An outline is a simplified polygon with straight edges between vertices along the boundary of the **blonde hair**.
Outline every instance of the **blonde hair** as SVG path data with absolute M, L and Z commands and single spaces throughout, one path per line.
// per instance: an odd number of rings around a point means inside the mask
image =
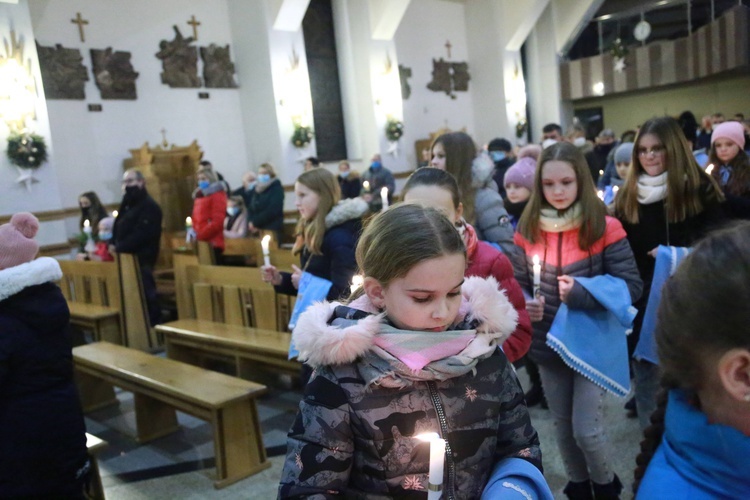
M 207 168 L 203 167 L 205 168 L 200 168 L 197 172 L 196 176 L 201 174 L 207 177 L 211 183 L 214 183 L 218 181 L 216 174 L 209 168 Z
M 533 191 L 528 203 L 519 221 L 518 232 L 530 242 L 535 243 L 541 239 L 540 220 L 541 208 L 552 208 L 545 198 L 543 193 L 542 176 L 545 163 L 549 161 L 561 161 L 569 164 L 574 170 L 578 189 L 576 200 L 580 205 L 582 217 L 578 238 L 579 247 L 583 250 L 587 250 L 604 235 L 606 223 L 606 208 L 602 202 L 596 195 L 596 190 L 584 155 L 577 147 L 570 143 L 564 142 L 559 142 L 543 150 L 538 167 L 535 172 Z
M 703 171 L 695 159 L 678 123 L 673 118 L 664 116 L 650 119 L 639 130 L 632 153 L 632 165 L 627 177 L 615 200 L 615 214 L 630 224 L 639 224 L 638 177 L 645 172 L 639 157 L 639 146 L 641 138 L 648 134 L 654 135 L 664 147 L 663 165 L 667 174 L 667 193 L 665 204 L 668 223 L 680 222 L 703 211 L 704 207 L 701 198 L 701 184 L 709 184 L 709 199 L 723 201 L 723 195 L 715 180 Z
M 274 168 L 272 164 L 265 162 L 267 163 L 262 163 L 259 167 L 259 171 L 261 168 L 266 170 L 272 179 L 276 178 L 275 168 Z
M 299 254 L 305 245 L 312 254 L 321 255 L 321 249 L 326 229 L 325 219 L 329 212 L 341 199 L 340 187 L 335 176 L 324 168 L 316 168 L 303 173 L 295 181 L 305 186 L 317 194 L 319 198 L 317 210 L 311 221 L 300 218 L 297 225 L 296 234 L 302 237 L 297 240 L 293 249 L 294 255 Z

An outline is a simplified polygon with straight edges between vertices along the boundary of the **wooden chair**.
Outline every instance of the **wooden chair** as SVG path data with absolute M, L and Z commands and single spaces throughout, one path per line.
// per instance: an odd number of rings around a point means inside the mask
M 216 466 L 215 488 L 222 488 L 271 466 L 266 457 L 255 399 L 266 391 L 265 386 L 248 381 L 203 369 L 170 359 L 161 358 L 136 350 L 104 342 L 100 342 L 73 348 L 73 355 L 83 410 L 88 412 L 117 402 L 113 385 L 133 393 L 136 418 L 136 438 L 141 444 L 178 430 L 176 409 L 212 423 Z
M 198 258 L 200 265 L 216 265 L 216 256 L 209 242 L 203 241 L 197 241 L 196 244 Z
M 252 237 L 250 238 L 235 238 L 233 239 L 225 238 L 225 247 L 223 255 L 226 256 L 244 257 L 245 265 L 249 266 L 256 267 L 263 261 L 262 256 L 262 250 L 259 238 Z

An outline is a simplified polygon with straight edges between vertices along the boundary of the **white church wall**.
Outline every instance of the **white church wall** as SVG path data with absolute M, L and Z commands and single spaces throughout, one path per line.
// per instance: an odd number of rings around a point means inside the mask
M 473 136 L 475 129 L 473 102 L 473 84 L 469 82 L 469 92 L 456 92 L 454 100 L 443 92 L 431 92 L 426 86 L 432 79 L 432 59 L 439 59 L 469 62 L 469 74 L 473 72 L 482 61 L 469 59 L 465 6 L 461 3 L 443 0 L 412 0 L 394 37 L 398 53 L 398 63 L 412 69 L 412 77 L 408 79 L 411 90 L 411 97 L 403 102 L 405 132 L 401 142 L 410 168 L 415 168 L 418 162 L 414 148 L 414 141 L 430 137 L 430 133 L 445 127 L 455 131 L 464 129 Z M 447 58 L 446 41 L 451 43 L 451 57 Z
M 173 40 L 173 25 L 177 25 L 184 37 L 192 36 L 192 27 L 186 23 L 192 14 L 199 22 L 197 46 L 232 44 L 230 52 L 236 65 L 240 67 L 232 40 L 226 1 L 191 2 L 189 10 L 182 0 L 114 0 L 106 2 L 91 0 L 50 0 L 29 2 L 31 19 L 38 42 L 46 47 L 61 43 L 65 48 L 79 48 L 90 78 L 85 87 L 86 100 L 47 100 L 53 139 L 57 145 L 53 159 L 60 172 L 59 187 L 64 207 L 75 206 L 78 194 L 88 190 L 95 190 L 105 203 L 117 202 L 121 196 L 122 161 L 130 156 L 129 149 L 139 147 L 147 141 L 153 147 L 162 141 L 160 130 L 165 127 L 169 144 L 185 145 L 197 140 L 205 155 L 233 186 L 237 186 L 242 173 L 250 163 L 245 145 L 239 95 L 237 89 L 209 89 L 205 88 L 175 89 L 161 83 L 161 61 L 155 57 L 161 40 Z M 132 52 L 131 63 L 139 76 L 136 82 L 137 100 L 102 100 L 91 71 L 90 48 L 107 49 Z M 85 42 L 81 42 L 77 26 L 71 22 L 78 11 L 90 23 L 84 27 Z M 88 112 L 87 104 L 101 104 L 102 112 Z M 208 92 L 209 99 L 198 99 L 198 92 Z M 199 74 L 203 67 L 199 61 Z
M 27 0 L 20 0 L 17 4 L 0 3 L 0 37 L 4 41 L 2 57 L 11 57 L 5 50 L 11 51 L 11 31 L 15 32 L 16 40 L 23 43 L 23 64 L 30 64 L 32 74 L 36 82 L 37 94 L 35 105 L 36 118 L 26 123 L 30 130 L 44 138 L 50 159 L 33 173 L 34 177 L 40 182 L 32 184 L 30 192 L 24 184 L 15 182 L 19 176 L 19 170 L 10 163 L 5 154 L 10 128 L 0 120 L 0 143 L 2 147 L 0 158 L 0 214 L 9 214 L 21 211 L 35 212 L 60 209 L 61 203 L 58 182 L 62 175 L 50 131 L 50 121 L 45 103 L 31 19 Z M 66 239 L 66 230 L 63 221 L 41 222 L 37 240 L 42 245 L 57 243 Z

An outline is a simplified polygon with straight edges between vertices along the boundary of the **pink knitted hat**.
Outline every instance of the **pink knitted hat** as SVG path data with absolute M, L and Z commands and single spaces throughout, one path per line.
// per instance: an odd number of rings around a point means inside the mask
M 0 226 L 0 270 L 12 267 L 32 261 L 37 255 L 39 247 L 38 243 L 33 239 L 39 228 L 39 223 L 37 218 L 33 214 L 26 212 L 22 212 L 13 215 L 9 223 Z
M 729 139 L 739 146 L 740 149 L 744 149 L 745 145 L 744 129 L 741 123 L 733 121 L 727 121 L 716 126 L 713 130 L 711 138 L 711 142 L 712 146 L 717 139 L 722 138 Z
M 505 186 L 514 183 L 522 187 L 526 187 L 530 192 L 533 192 L 535 169 L 536 171 L 536 161 L 530 156 L 522 157 L 506 171 L 503 182 Z
M 538 162 L 541 154 L 542 148 L 540 145 L 534 144 L 529 144 L 519 149 L 517 156 L 520 159 L 526 157 L 530 157 Z

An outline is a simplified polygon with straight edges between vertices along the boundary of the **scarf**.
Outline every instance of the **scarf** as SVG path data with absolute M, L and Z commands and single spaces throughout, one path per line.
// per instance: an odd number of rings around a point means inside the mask
M 467 259 L 471 261 L 476 251 L 478 244 L 478 237 L 474 228 L 462 218 L 456 225 L 457 229 L 461 235 L 465 244 L 467 255 Z
M 667 173 L 666 171 L 661 174 L 656 176 L 650 176 L 646 174 L 640 174 L 637 181 L 638 195 L 638 203 L 645 205 L 654 203 L 665 199 L 667 195 Z
M 553 208 L 542 208 L 540 212 L 540 230 L 547 232 L 556 233 L 574 229 L 580 226 L 582 217 L 580 202 L 576 202 L 569 207 L 565 211 L 561 212 Z
M 525 208 L 528 203 L 528 199 L 524 201 L 516 203 L 510 202 L 507 197 L 503 199 L 504 205 L 509 215 L 517 221 L 519 220 Z

